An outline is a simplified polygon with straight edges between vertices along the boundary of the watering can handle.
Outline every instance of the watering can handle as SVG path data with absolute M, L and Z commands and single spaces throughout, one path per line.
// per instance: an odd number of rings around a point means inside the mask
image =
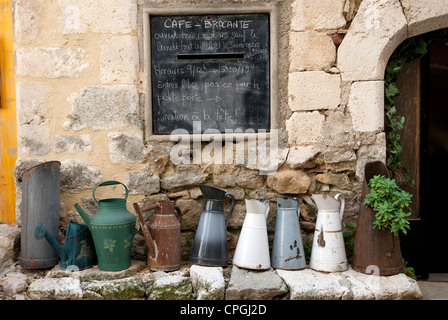
M 161 206 L 159 202 L 156 202 L 148 206 L 141 209 L 139 210 L 142 212 L 144 212 L 152 210 L 157 208 L 161 208 Z M 180 223 L 181 223 L 182 219 L 182 214 L 180 208 L 176 205 L 174 205 L 174 208 L 177 212 L 178 216 L 177 218 Z
M 336 194 L 334 198 L 337 200 L 340 200 L 337 198 L 342 198 L 340 199 L 341 203 L 340 209 L 339 213 L 340 215 L 340 219 L 342 222 L 343 216 L 345 205 L 345 199 L 343 195 L 339 193 L 337 194 Z
M 125 201 L 126 200 L 127 200 L 129 192 L 127 186 L 119 181 L 109 180 L 110 181 L 105 181 L 98 184 L 94 187 L 93 192 L 93 197 L 96 202 L 98 202 L 98 201 L 95 197 L 95 192 L 97 188 L 97 187 L 102 186 L 106 186 L 119 184 L 123 185 L 126 191 Z
M 233 195 L 233 194 L 227 192 L 224 196 L 228 196 L 231 197 L 231 205 L 226 221 L 226 228 L 227 228 L 230 218 L 234 208 L 235 203 L 235 199 Z

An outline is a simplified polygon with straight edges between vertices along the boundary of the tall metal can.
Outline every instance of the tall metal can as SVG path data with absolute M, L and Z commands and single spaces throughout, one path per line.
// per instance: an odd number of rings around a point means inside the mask
M 59 260 L 59 256 L 55 249 L 46 241 L 36 241 L 34 234 L 37 224 L 41 222 L 45 224 L 48 233 L 57 239 L 59 232 L 60 189 L 60 169 L 61 163 L 58 161 L 50 161 L 35 166 L 29 169 L 24 170 L 21 175 L 22 185 L 21 222 L 22 222 L 21 233 L 21 241 L 20 264 L 23 268 L 30 269 L 43 269 L 55 266 Z

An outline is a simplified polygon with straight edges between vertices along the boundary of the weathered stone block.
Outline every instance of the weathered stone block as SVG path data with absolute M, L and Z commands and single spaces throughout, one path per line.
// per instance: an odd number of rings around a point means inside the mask
M 17 0 L 13 2 L 14 10 L 14 30 L 15 42 L 21 44 L 27 44 L 32 43 L 37 44 L 35 43 L 39 40 L 39 36 L 42 26 L 41 27 L 42 22 L 41 18 L 44 10 L 44 0 L 37 0 L 33 1 L 23 0 Z
M 18 141 L 18 148 L 24 153 L 31 155 L 43 156 L 47 154 L 51 150 L 50 142 L 50 131 L 47 126 L 47 122 L 44 122 L 40 124 L 23 125 L 17 128 L 19 138 Z
M 138 94 L 135 86 L 99 86 L 97 87 L 89 87 L 84 89 L 73 97 L 73 110 L 67 117 L 64 128 L 72 130 L 80 130 L 85 128 L 100 129 L 140 129 L 140 121 L 138 115 Z
M 347 190 L 351 190 L 353 186 L 349 178 L 346 174 L 342 173 L 336 173 L 326 172 L 328 173 L 324 173 L 316 175 L 316 180 L 323 183 L 330 185 L 334 185 L 340 189 Z
M 292 168 L 299 168 L 307 166 L 307 165 L 316 155 L 318 153 L 318 149 L 313 146 L 302 146 L 300 147 L 293 147 L 289 149 L 289 151 L 286 163 Z
M 288 288 L 282 280 L 272 268 L 266 271 L 253 271 L 240 268 L 234 266 L 232 267 L 231 278 L 226 293 L 226 300 L 268 300 L 282 297 L 282 296 L 288 292 Z
M 343 14 L 343 9 L 345 0 L 320 0 L 316 1 L 296 0 L 292 4 L 292 10 L 291 29 L 295 31 L 316 30 L 338 29 L 344 27 L 346 23 Z
M 76 193 L 84 189 L 92 188 L 101 181 L 102 177 L 98 168 L 88 165 L 88 163 L 82 160 L 72 159 L 68 159 L 61 161 L 61 175 L 60 182 L 62 191 L 72 193 Z
M 223 273 L 223 269 L 220 267 L 207 267 L 195 265 L 190 266 L 190 280 L 192 284 L 193 291 L 195 292 L 196 298 L 198 300 L 223 300 L 225 295 L 225 283 Z
M 354 82 L 351 87 L 350 92 L 349 100 L 347 105 L 351 114 L 353 125 L 353 129 L 360 132 L 379 131 L 383 130 L 384 126 L 384 81 L 362 81 L 360 82 Z
M 5 274 L 9 272 L 14 269 L 14 265 L 8 250 L 4 249 L 5 248 L 0 248 L 0 278 Z
M 2 279 L 0 279 L 0 291 L 3 290 L 3 291 L 8 297 L 15 298 L 15 295 L 18 294 L 25 292 L 28 286 L 28 278 L 25 274 L 14 272 L 10 272 Z
M 137 23 L 137 5 L 136 1 L 120 0 L 98 0 L 94 2 L 86 0 L 59 0 L 59 5 L 62 11 L 60 19 L 60 27 L 65 34 L 76 33 L 85 33 L 90 31 L 97 33 L 110 33 L 127 34 L 136 29 Z
M 349 289 L 346 286 L 342 285 L 337 277 L 328 276 L 327 274 L 317 272 L 310 269 L 305 269 L 298 271 L 281 270 L 277 269 L 276 272 L 288 286 L 290 295 L 290 300 L 330 300 L 332 299 L 337 300 L 342 299 L 349 293 Z
M 370 145 L 362 145 L 357 151 L 356 176 L 359 181 L 363 181 L 364 174 L 365 164 L 372 161 L 381 161 L 386 164 L 386 137 L 385 133 L 379 133 L 376 138 L 375 143 Z
M 268 176 L 267 181 L 267 185 L 279 193 L 284 194 L 297 194 L 306 193 L 310 185 L 311 181 L 310 177 L 304 172 L 299 170 L 283 170 Z
M 148 297 L 149 300 L 189 300 L 193 299 L 192 292 L 192 288 L 191 283 L 189 278 L 180 275 L 172 274 L 168 274 L 164 272 L 154 272 L 153 275 L 154 280 L 152 289 Z
M 75 154 L 79 152 L 83 151 L 90 154 L 92 151 L 92 135 L 82 135 L 78 136 L 72 135 L 55 135 L 55 141 L 53 147 L 53 151 L 60 153 L 67 152 L 71 154 Z
M 290 32 L 290 56 L 295 58 L 290 60 L 290 72 L 295 72 L 307 70 L 329 70 L 334 63 L 336 58 L 336 49 L 331 38 L 327 34 L 313 31 L 307 31 L 303 32 Z
M 52 91 L 52 87 L 48 83 L 25 81 L 16 81 L 16 97 L 18 125 L 39 125 L 45 122 L 48 116 L 48 105 L 46 104 L 46 100 Z
M 182 215 L 182 229 L 191 230 L 196 230 L 198 225 L 200 215 L 202 211 L 202 201 L 198 201 L 187 199 L 178 199 L 175 204 L 180 208 Z
M 35 280 L 30 284 L 27 291 L 27 295 L 30 299 L 35 300 L 73 300 L 82 299 L 83 293 L 81 287 L 81 283 L 79 279 L 68 277 L 62 278 L 43 278 Z
M 317 110 L 312 112 L 294 112 L 290 118 L 286 122 L 286 129 L 288 133 L 288 142 L 291 146 L 306 145 L 313 145 L 321 138 L 322 130 L 323 125 L 325 120 L 325 115 L 320 114 Z
M 135 277 L 122 278 L 124 279 L 110 280 L 86 282 L 82 284 L 83 294 L 85 299 L 118 300 L 141 299 L 145 299 L 146 289 L 145 285 L 142 279 Z
M 84 62 L 86 57 L 86 51 L 79 48 L 75 50 L 68 48 L 38 48 L 29 49 L 25 48 L 18 49 L 16 52 L 16 57 L 17 61 L 16 66 L 16 73 L 21 76 L 40 77 L 50 78 L 71 77 L 75 77 L 88 67 L 88 64 Z
M 18 259 L 20 252 L 21 228 L 16 224 L 0 224 L 0 248 L 3 248 L 7 250 L 12 260 L 16 260 Z
M 148 195 L 160 192 L 160 180 L 158 176 L 151 176 L 147 169 L 140 172 L 130 173 L 126 175 L 127 182 L 126 184 L 129 190 L 129 194 L 141 194 Z
M 114 37 L 103 38 L 100 43 L 101 52 L 100 59 L 100 78 L 102 83 L 134 84 L 137 80 L 139 51 L 138 48 L 138 38 L 131 36 L 116 36 Z
M 289 75 L 288 95 L 289 99 L 289 106 L 292 111 L 327 109 L 334 109 L 339 105 L 341 95 L 340 76 L 336 74 L 331 74 L 321 71 L 309 71 L 307 72 L 294 72 Z
M 197 166 L 181 165 L 176 167 L 178 168 L 178 172 L 167 175 L 161 179 L 161 188 L 169 190 L 179 187 L 185 187 L 202 183 L 205 181 L 205 176 Z
M 125 133 L 108 133 L 108 143 L 109 155 L 112 163 L 128 162 L 127 163 L 143 162 L 145 158 L 147 152 L 145 148 L 141 134 L 129 132 Z
M 441 28 L 442 21 L 445 21 L 447 12 L 443 2 L 436 0 L 402 0 L 400 2 L 403 8 L 404 13 L 408 22 L 408 37 L 419 35 L 430 31 L 437 30 Z

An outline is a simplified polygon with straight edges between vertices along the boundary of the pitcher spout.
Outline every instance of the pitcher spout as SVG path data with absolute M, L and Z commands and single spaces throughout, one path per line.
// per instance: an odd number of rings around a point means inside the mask
M 36 225 L 35 232 L 35 236 L 36 240 L 40 240 L 44 237 L 55 250 L 58 254 L 62 262 L 63 261 L 64 262 L 68 260 L 68 254 L 66 251 L 51 234 L 48 233 L 43 223 L 41 222 Z
M 87 226 L 89 229 L 90 231 L 91 229 L 90 217 L 87 214 L 81 207 L 77 202 L 74 206 Z

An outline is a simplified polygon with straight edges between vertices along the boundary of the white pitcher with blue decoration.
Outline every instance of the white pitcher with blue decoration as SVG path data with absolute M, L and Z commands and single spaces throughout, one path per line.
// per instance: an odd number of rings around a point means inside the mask
M 268 199 L 261 201 L 252 199 L 248 201 L 246 198 L 246 215 L 234 255 L 233 260 L 233 265 L 243 268 L 258 270 L 263 270 L 270 269 L 270 257 L 266 222 L 270 208 Z
M 306 267 L 306 261 L 304 252 L 303 243 L 299 220 L 300 214 L 300 203 L 297 198 L 283 197 L 277 197 L 277 211 L 276 224 L 272 250 L 271 257 L 272 268 L 290 270 L 299 270 Z
M 310 261 L 310 268 L 318 271 L 331 272 L 340 272 L 348 269 L 347 260 L 343 235 L 342 221 L 344 210 L 345 200 L 342 194 L 337 194 L 333 197 L 326 194 L 313 194 L 312 198 L 316 204 L 318 209 L 318 216 L 316 222 Z

